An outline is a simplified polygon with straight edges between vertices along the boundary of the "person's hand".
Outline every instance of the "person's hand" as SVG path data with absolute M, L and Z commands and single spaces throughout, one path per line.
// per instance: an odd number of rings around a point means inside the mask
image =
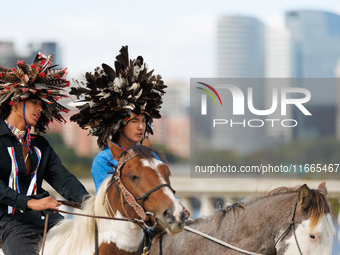
M 31 209 L 35 211 L 40 211 L 48 209 L 55 210 L 57 210 L 61 203 L 54 199 L 54 198 L 50 196 L 39 199 L 32 199 L 27 202 L 27 208 Z

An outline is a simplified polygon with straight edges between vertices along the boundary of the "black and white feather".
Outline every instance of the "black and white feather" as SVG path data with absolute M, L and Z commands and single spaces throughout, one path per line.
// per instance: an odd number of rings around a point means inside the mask
M 118 129 L 122 127 L 122 120 L 135 114 L 139 114 L 143 111 L 151 115 L 148 119 L 147 132 L 153 134 L 152 118 L 161 118 L 160 110 L 162 102 L 161 98 L 165 93 L 164 89 L 167 87 L 164 83 L 160 75 L 154 76 L 153 71 L 148 71 L 146 63 L 144 63 L 143 57 L 139 56 L 133 60 L 129 60 L 128 46 L 123 46 L 114 63 L 115 69 L 104 63 L 101 68 L 97 67 L 93 72 L 87 72 L 85 75 L 86 81 L 75 81 L 77 87 L 71 87 L 70 95 L 75 95 L 83 105 L 78 106 L 79 112 L 71 117 L 71 121 L 77 122 L 80 127 L 84 129 L 89 129 L 91 134 L 98 137 L 98 143 L 100 146 L 107 143 L 106 141 L 116 133 Z

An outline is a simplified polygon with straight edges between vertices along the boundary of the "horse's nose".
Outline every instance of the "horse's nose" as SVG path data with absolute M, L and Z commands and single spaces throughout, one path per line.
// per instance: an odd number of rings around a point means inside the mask
M 174 215 L 174 211 L 171 209 L 166 209 L 163 213 L 163 217 L 166 222 L 167 222 L 169 226 L 169 230 L 172 232 L 178 232 L 183 230 L 184 228 L 185 215 L 184 210 L 182 210 L 180 211 L 178 217 L 177 215 L 178 220 Z
M 182 222 L 183 220 L 183 224 L 186 218 L 186 215 L 184 210 L 183 209 L 180 213 L 179 217 L 181 220 Z
M 163 217 L 165 221 L 169 224 L 173 224 L 172 223 L 175 219 L 173 215 L 173 211 L 170 209 L 166 209 L 163 213 Z

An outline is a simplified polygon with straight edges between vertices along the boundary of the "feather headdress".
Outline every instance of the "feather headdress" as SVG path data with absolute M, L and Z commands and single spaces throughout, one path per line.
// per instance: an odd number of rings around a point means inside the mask
M 134 60 L 130 60 L 128 54 L 128 46 L 121 47 L 120 54 L 116 57 L 115 66 L 115 70 L 103 62 L 102 68 L 98 67 L 92 73 L 86 72 L 86 82 L 75 80 L 79 87 L 72 87 L 70 94 L 76 96 L 83 105 L 77 106 L 80 111 L 71 117 L 71 121 L 77 122 L 80 127 L 84 129 L 90 129 L 91 134 L 98 137 L 98 144 L 100 148 L 106 147 L 108 139 L 112 138 L 117 131 L 123 126 L 123 122 L 141 113 L 145 113 L 148 115 L 146 132 L 153 134 L 153 128 L 152 119 L 161 117 L 159 112 L 162 102 L 162 97 L 165 93 L 164 89 L 167 87 L 164 83 L 160 75 L 153 75 L 153 70 L 148 73 L 146 64 L 140 55 Z
M 65 79 L 66 73 L 66 69 L 51 69 L 56 66 L 52 66 L 54 54 L 52 54 L 47 57 L 41 53 L 38 53 L 32 65 L 27 64 L 23 61 L 18 61 L 17 68 L 10 69 L 4 67 L 0 67 L 0 107 L 6 102 L 10 105 L 29 98 L 33 96 L 43 101 L 43 111 L 39 120 L 34 128 L 39 132 L 44 131 L 47 124 L 55 119 L 59 122 L 65 121 L 59 112 L 68 112 L 69 110 L 57 102 L 60 98 L 67 97 L 64 93 L 64 88 L 70 85 L 70 82 Z M 1 108 L 0 111 L 0 118 L 4 115 Z

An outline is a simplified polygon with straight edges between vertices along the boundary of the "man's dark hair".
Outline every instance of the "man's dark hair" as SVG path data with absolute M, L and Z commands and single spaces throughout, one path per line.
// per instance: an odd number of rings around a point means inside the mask
M 46 108 L 46 103 L 44 102 L 42 102 L 42 110 L 41 115 L 37 123 L 34 127 L 35 134 L 36 133 L 45 133 L 49 120 L 48 119 L 44 113 L 44 109 Z M 0 107 L 0 118 L 3 119 L 7 119 L 11 112 L 11 105 L 9 104 L 11 100 L 10 98 L 4 102 Z M 34 95 L 32 95 L 25 99 L 27 101 L 33 99 L 38 99 L 36 100 L 42 101 L 40 98 Z

